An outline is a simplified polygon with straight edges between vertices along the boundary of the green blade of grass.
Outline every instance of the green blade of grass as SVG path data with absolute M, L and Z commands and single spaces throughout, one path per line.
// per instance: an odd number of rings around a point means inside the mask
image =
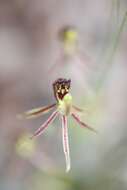
M 106 58 L 106 62 L 105 60 L 106 64 L 104 68 L 103 67 L 103 72 L 102 72 L 100 77 L 99 78 L 97 82 L 96 89 L 95 89 L 97 93 L 98 91 L 104 83 L 105 80 L 108 72 L 110 68 L 113 63 L 113 59 L 116 51 L 118 47 L 122 32 L 123 32 L 124 28 L 127 23 L 127 12 L 126 12 L 123 18 L 120 26 L 118 32 L 114 36 L 113 38 L 111 47 L 108 50 L 108 52 Z

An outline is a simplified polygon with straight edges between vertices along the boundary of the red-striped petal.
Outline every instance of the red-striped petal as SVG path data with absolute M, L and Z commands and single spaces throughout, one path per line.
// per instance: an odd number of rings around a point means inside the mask
M 78 122 L 81 127 L 83 127 L 87 128 L 92 131 L 96 133 L 98 132 L 93 128 L 89 126 L 80 120 L 80 118 L 74 113 L 72 113 L 72 117 Z
M 66 116 L 62 116 L 62 130 L 63 144 L 63 148 L 65 156 L 66 162 L 66 172 L 68 172 L 69 171 L 71 166 L 69 165 L 71 165 L 70 160 L 69 146 L 68 137 L 68 132 L 67 121 L 67 117 Z
M 30 138 L 36 137 L 42 134 L 45 129 L 50 125 L 48 124 L 51 124 L 57 116 L 58 115 L 58 111 L 54 111 L 50 116 L 40 128 L 36 130 L 32 137 Z

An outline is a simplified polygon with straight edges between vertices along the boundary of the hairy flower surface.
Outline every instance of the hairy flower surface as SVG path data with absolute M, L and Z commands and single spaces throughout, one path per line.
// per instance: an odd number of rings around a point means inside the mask
M 71 166 L 70 159 L 69 143 L 68 138 L 68 124 L 67 119 L 69 115 L 73 117 L 76 122 L 82 127 L 88 128 L 88 129 L 94 131 L 92 132 L 96 132 L 97 131 L 80 120 L 78 113 L 84 111 L 73 104 L 72 97 L 70 93 L 71 82 L 70 78 L 69 80 L 61 78 L 58 78 L 53 84 L 54 95 L 56 100 L 56 103 L 53 104 L 48 106 L 37 108 L 31 110 L 24 113 L 23 114 L 22 116 L 29 119 L 30 118 L 36 117 L 44 114 L 54 109 L 54 110 L 52 113 L 44 123 L 36 130 L 31 138 L 37 137 L 38 136 L 43 133 L 46 128 L 54 121 L 57 116 L 59 116 L 61 117 L 62 129 L 62 134 L 63 148 L 65 156 L 66 162 L 66 172 L 68 172 L 69 171 Z

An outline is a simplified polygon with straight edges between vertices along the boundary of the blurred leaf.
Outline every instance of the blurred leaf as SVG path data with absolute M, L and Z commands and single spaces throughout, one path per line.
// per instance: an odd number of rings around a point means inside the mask
M 124 29 L 126 24 L 127 24 L 127 12 L 125 13 L 120 26 L 117 33 L 114 35 L 113 36 L 112 43 L 111 41 L 111 46 L 112 47 L 108 48 L 106 59 L 106 64 L 103 70 L 104 70 L 101 74 L 101 76 L 100 76 L 98 81 L 97 82 L 96 91 L 98 92 L 100 89 L 102 85 L 103 85 L 107 75 L 110 68 L 113 63 L 113 61 L 114 55 L 118 47 L 121 35 Z
M 16 148 L 15 146 L 17 154 L 25 158 L 29 158 L 30 157 L 34 154 L 36 146 L 35 141 L 36 140 L 31 140 L 30 137 L 32 135 L 28 134 L 22 134 L 24 135 L 20 136 L 18 140 L 17 139 Z

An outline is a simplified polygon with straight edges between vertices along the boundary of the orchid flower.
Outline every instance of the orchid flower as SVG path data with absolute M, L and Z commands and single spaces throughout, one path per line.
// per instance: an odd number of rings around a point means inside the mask
M 92 68 L 92 69 L 94 68 L 95 70 L 95 64 L 88 55 L 80 50 L 79 45 L 79 34 L 77 28 L 74 26 L 65 26 L 59 31 L 58 36 L 60 43 L 61 41 L 62 48 L 61 48 L 58 56 L 56 60 L 55 64 L 53 64 L 49 70 L 50 74 L 51 73 L 57 69 L 58 67 L 63 65 L 67 63 L 69 61 L 66 61 L 75 58 L 76 62 L 81 70 L 85 67 L 83 66 L 87 66 L 87 69 Z
M 56 118 L 56 117 L 60 116 L 62 125 L 62 134 L 63 148 L 65 156 L 66 162 L 66 172 L 68 172 L 69 171 L 71 166 L 70 159 L 69 145 L 68 138 L 68 124 L 67 119 L 69 115 L 73 117 L 76 122 L 82 127 L 87 128 L 92 131 L 95 132 L 97 131 L 80 120 L 79 115 L 78 117 L 78 112 L 82 112 L 83 110 L 72 104 L 72 97 L 70 93 L 71 80 L 67 80 L 62 78 L 58 78 L 53 84 L 54 95 L 56 100 L 56 103 L 53 104 L 45 107 L 36 108 L 31 110 L 24 113 L 23 114 L 24 117 L 29 119 L 30 118 L 36 117 L 44 114 L 52 110 L 54 111 L 52 113 L 45 122 L 36 130 L 31 138 L 37 137 L 37 136 L 41 135 L 44 131 Z

